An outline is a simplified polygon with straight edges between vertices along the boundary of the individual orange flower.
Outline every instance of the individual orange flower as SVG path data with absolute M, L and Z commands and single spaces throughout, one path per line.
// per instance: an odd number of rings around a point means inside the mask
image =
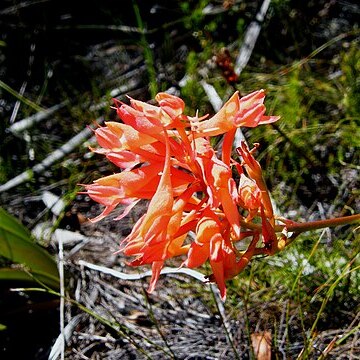
M 262 174 L 262 170 L 259 162 L 254 158 L 253 154 L 254 150 L 258 149 L 259 144 L 255 144 L 255 148 L 250 151 L 245 143 L 246 142 L 242 142 L 240 147 L 237 148 L 238 153 L 242 158 L 244 167 L 250 178 L 254 180 L 261 193 L 261 200 L 264 208 L 265 214 L 270 221 L 271 224 L 274 225 L 274 216 L 271 201 L 267 187 Z
M 239 192 L 239 204 L 250 213 L 247 215 L 246 221 L 250 221 L 257 215 L 259 210 L 261 207 L 261 193 L 255 181 L 250 179 L 243 174 L 240 175 L 238 194 Z
M 250 151 L 247 146 L 243 141 L 238 149 L 237 149 L 243 160 L 244 166 L 249 176 L 255 181 L 256 185 L 259 190 L 260 194 L 259 198 L 261 198 L 260 212 L 262 221 L 262 229 L 263 241 L 266 248 L 270 250 L 275 246 L 277 246 L 277 239 L 276 234 L 274 228 L 275 224 L 275 220 L 271 200 L 264 179 L 263 179 L 261 167 L 259 163 L 252 154 L 253 150 L 257 150 L 258 144 L 255 144 L 255 148 Z
M 93 200 L 98 202 L 106 207 L 103 213 L 91 221 L 98 221 L 102 219 L 106 216 L 120 204 L 128 205 L 140 199 L 151 199 L 155 194 L 159 185 L 160 178 L 159 174 L 163 168 L 163 164 L 157 163 L 128 171 L 124 171 L 120 173 L 101 178 L 95 181 L 94 184 L 85 185 L 88 194 Z M 170 172 L 173 191 L 177 195 L 181 194 L 194 179 L 191 175 L 171 166 Z
M 224 251 L 226 247 L 226 242 L 222 235 L 221 223 L 213 212 L 207 208 L 204 211 L 197 225 L 196 232 L 196 241 L 191 244 L 187 259 L 184 263 L 184 265 L 190 268 L 195 268 L 200 266 L 206 262 L 209 258 L 213 273 L 214 279 L 218 285 L 222 298 L 225 298 L 226 294 L 225 278 L 224 273 L 224 262 L 228 257 Z
M 101 127 L 95 130 L 95 134 L 97 139 L 98 144 L 103 148 L 112 150 L 113 151 L 117 151 L 126 150 L 135 151 L 142 146 L 156 142 L 155 138 L 145 134 L 143 134 L 136 130 L 132 127 L 128 125 L 116 122 L 105 122 L 106 127 Z
M 197 130 L 198 132 L 196 136 L 213 136 L 223 134 L 241 126 L 250 127 L 255 127 L 262 124 L 266 124 L 274 122 L 278 120 L 279 116 L 264 116 L 266 109 L 263 103 L 265 98 L 265 94 L 264 90 L 258 90 L 239 99 L 239 92 L 235 92 L 231 98 L 226 102 L 216 115 L 211 118 L 200 123 Z
M 117 109 L 117 113 L 118 115 L 126 125 L 128 125 L 142 134 L 148 135 L 153 137 L 158 140 L 163 140 L 163 132 L 164 130 L 159 121 L 155 123 L 150 119 L 141 111 L 137 110 L 130 106 L 125 104 L 121 104 Z
M 180 98 L 170 94 L 166 93 L 158 93 L 155 98 L 158 102 L 161 108 L 164 112 L 168 114 L 171 119 L 174 120 L 180 117 L 183 113 L 185 106 L 185 105 L 184 101 Z
M 209 278 L 210 281 L 215 281 L 220 291 L 222 299 L 225 300 L 226 294 L 226 280 L 233 278 L 241 272 L 248 263 L 253 255 L 259 238 L 258 234 L 254 234 L 254 238 L 246 251 L 241 254 L 235 248 L 231 240 L 229 228 L 224 222 L 220 222 L 215 213 L 206 207 L 199 221 L 196 230 L 196 241 L 191 243 L 187 259 L 183 264 L 190 268 L 195 268 L 200 266 L 209 260 L 213 273 Z

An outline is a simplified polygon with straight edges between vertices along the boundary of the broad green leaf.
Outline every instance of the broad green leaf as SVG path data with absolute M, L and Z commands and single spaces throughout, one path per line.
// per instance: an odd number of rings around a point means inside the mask
M 0 323 L 0 331 L 6 330 L 7 328 L 7 326 Z
M 17 219 L 7 213 L 4 209 L 0 208 L 0 255 L 10 260 L 15 263 L 22 264 L 22 266 L 12 268 L 0 269 L 0 280 L 8 279 L 9 280 L 31 280 L 32 278 L 29 273 L 36 279 L 43 282 L 47 285 L 53 288 L 58 288 L 59 284 L 59 278 L 56 263 L 52 257 L 41 247 L 33 241 L 30 233 L 27 228 L 22 225 Z
M 25 265 L 20 265 L 17 267 L 11 268 L 0 268 L 0 280 L 9 281 L 30 281 L 34 282 L 34 281 L 38 280 L 43 283 L 54 289 L 58 289 L 59 285 L 59 280 L 58 276 L 53 276 L 48 273 L 42 273 L 35 271 L 29 271 Z

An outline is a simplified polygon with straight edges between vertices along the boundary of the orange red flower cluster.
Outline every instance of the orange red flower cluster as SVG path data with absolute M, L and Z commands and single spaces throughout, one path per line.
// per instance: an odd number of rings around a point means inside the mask
M 135 224 L 130 234 L 122 241 L 121 250 L 124 254 L 136 257 L 130 264 L 134 266 L 152 264 L 152 275 L 149 291 L 153 291 L 165 261 L 180 255 L 187 255 L 182 265 L 194 269 L 209 261 L 213 273 L 208 279 L 216 282 L 224 299 L 226 295 L 225 281 L 235 276 L 247 265 L 262 239 L 261 247 L 270 253 L 277 244 L 277 238 L 274 230 L 275 222 L 270 199 L 262 175 L 260 166 L 245 143 L 236 150 L 242 159 L 234 160 L 232 148 L 237 127 L 253 127 L 278 121 L 278 116 L 265 116 L 264 91 L 260 90 L 240 98 L 237 92 L 231 97 L 217 114 L 210 118 L 191 117 L 184 114 L 185 105 L 181 98 L 160 92 L 156 97 L 159 107 L 130 98 L 130 105 L 117 102 L 117 113 L 122 122 L 107 122 L 105 127 L 98 128 L 95 133 L 100 149 L 92 150 L 104 155 L 120 168 L 121 172 L 97 180 L 92 184 L 86 186 L 87 193 L 94 200 L 105 206 L 104 211 L 92 221 L 101 220 L 119 205 L 124 205 L 124 212 L 116 219 L 121 220 L 142 199 L 149 200 L 147 211 Z M 220 157 L 210 144 L 211 137 L 224 135 Z M 257 225 L 251 221 L 257 216 L 260 220 Z M 243 250 L 239 251 L 238 244 L 243 244 Z

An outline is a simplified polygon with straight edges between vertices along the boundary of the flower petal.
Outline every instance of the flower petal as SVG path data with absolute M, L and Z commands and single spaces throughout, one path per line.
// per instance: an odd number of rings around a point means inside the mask
M 180 98 L 176 96 L 167 93 L 161 92 L 163 93 L 158 93 L 155 98 L 156 100 L 159 104 L 162 109 L 173 119 L 181 115 L 182 115 L 183 111 L 184 111 L 185 105 L 184 101 Z
M 240 109 L 240 104 L 239 99 L 238 92 L 235 92 L 232 96 L 214 116 L 207 120 L 200 122 L 197 127 L 195 137 L 203 137 L 205 132 L 207 136 L 214 136 L 225 133 L 231 130 L 235 127 L 234 122 L 234 118 L 236 114 Z
M 149 292 L 147 293 L 152 293 L 154 290 L 164 264 L 164 262 L 162 261 L 154 261 L 152 265 L 152 276 L 150 281 L 150 285 L 147 291 Z

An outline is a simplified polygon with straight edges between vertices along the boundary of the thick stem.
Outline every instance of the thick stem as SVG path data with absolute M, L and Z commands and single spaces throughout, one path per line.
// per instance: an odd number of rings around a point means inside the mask
M 351 224 L 353 223 L 360 222 L 360 214 L 355 214 L 357 215 L 352 215 L 343 217 L 314 221 L 310 222 L 300 223 L 293 222 L 287 225 L 275 225 L 275 232 L 281 232 L 285 227 L 289 233 L 290 232 L 300 233 L 313 230 L 325 228 Z M 251 222 L 247 222 L 241 219 L 240 225 L 245 228 L 253 230 L 261 231 L 261 225 Z
M 353 223 L 360 222 L 360 214 L 359 214 L 349 216 L 330 219 L 321 220 L 317 221 L 302 223 L 296 223 L 286 226 L 287 231 L 291 232 L 300 233 L 312 230 L 320 229 L 324 228 L 350 224 Z M 276 226 L 276 231 L 281 231 L 285 226 Z

